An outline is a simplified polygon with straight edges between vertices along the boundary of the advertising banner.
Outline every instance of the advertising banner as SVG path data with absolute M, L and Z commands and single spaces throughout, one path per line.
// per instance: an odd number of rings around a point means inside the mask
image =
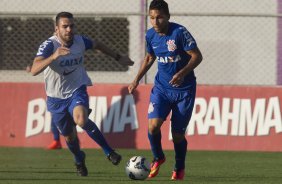
M 186 133 L 189 150 L 211 150 L 282 151 L 282 134 L 281 107 L 282 88 L 278 87 L 222 86 L 198 86 L 193 115 L 189 123 Z M 150 93 L 152 85 L 140 85 L 133 95 L 127 93 L 127 85 L 111 84 L 96 84 L 88 88 L 90 107 L 92 111 L 89 118 L 95 122 L 110 144 L 115 148 L 125 148 L 150 149 L 147 134 L 148 121 L 147 116 Z M 0 146 L 19 147 L 46 147 L 52 140 L 52 134 L 50 130 L 51 115 L 46 108 L 46 96 L 43 83 L 0 83 L 0 97 L 2 104 L 0 108 L 1 119 L 0 122 Z M 166 121 L 162 127 L 162 141 L 164 149 L 173 149 L 170 130 L 170 116 L 168 116 Z M 98 148 L 98 145 L 94 142 L 88 136 L 81 128 L 77 127 L 78 132 L 81 145 L 84 148 Z

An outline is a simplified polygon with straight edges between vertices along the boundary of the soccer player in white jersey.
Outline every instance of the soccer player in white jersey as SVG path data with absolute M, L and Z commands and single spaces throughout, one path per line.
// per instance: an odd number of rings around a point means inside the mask
M 196 91 L 196 78 L 193 71 L 202 61 L 202 56 L 200 51 L 197 46 L 196 42 L 186 28 L 181 25 L 169 21 L 170 15 L 168 5 L 164 0 L 154 0 L 150 3 L 149 10 L 149 15 L 152 28 L 147 31 L 146 36 L 147 52 L 142 65 L 137 75 L 132 83 L 128 87 L 129 92 L 133 93 L 134 89 L 138 86 L 140 80 L 150 68 L 155 60 L 158 62 L 158 71 L 156 75 L 154 85 L 151 92 L 150 101 L 148 112 L 149 123 L 148 130 L 148 136 L 154 158 L 151 167 L 149 178 L 157 176 L 161 164 L 165 163 L 165 156 L 162 149 L 161 140 L 161 126 L 171 111 L 171 125 L 172 135 L 175 153 L 175 162 L 174 169 L 172 173 L 171 180 L 183 180 L 185 171 L 185 160 L 187 149 L 187 142 L 185 136 L 185 132 L 192 114 Z
M 44 71 L 45 88 L 47 95 L 47 107 L 51 114 L 52 120 L 56 125 L 60 132 L 65 137 L 68 148 L 74 156 L 77 174 L 81 176 L 87 176 L 88 172 L 85 163 L 85 153 L 80 148 L 79 143 L 75 129 L 76 124 L 86 131 L 90 138 L 100 145 L 110 161 L 115 165 L 120 164 L 121 156 L 114 151 L 109 145 L 95 123 L 88 119 L 89 110 L 89 101 L 86 87 L 93 84 L 87 74 L 83 64 L 85 51 L 90 49 L 94 50 L 97 49 L 114 58 L 119 63 L 123 65 L 134 65 L 133 61 L 127 56 L 122 56 L 112 50 L 97 40 L 92 40 L 84 36 L 75 34 L 75 27 L 73 15 L 68 12 L 61 12 L 56 15 L 55 35 L 51 37 L 40 45 L 32 66 L 31 71 L 32 75 L 36 75 Z

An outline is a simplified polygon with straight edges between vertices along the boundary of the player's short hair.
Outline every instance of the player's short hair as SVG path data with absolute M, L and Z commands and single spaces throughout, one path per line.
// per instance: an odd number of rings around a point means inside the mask
M 150 3 L 149 10 L 161 10 L 166 14 L 169 16 L 170 16 L 168 5 L 164 0 L 154 0 Z
M 60 18 L 67 18 L 72 19 L 73 18 L 73 14 L 69 12 L 61 12 L 56 15 L 55 24 L 58 25 Z

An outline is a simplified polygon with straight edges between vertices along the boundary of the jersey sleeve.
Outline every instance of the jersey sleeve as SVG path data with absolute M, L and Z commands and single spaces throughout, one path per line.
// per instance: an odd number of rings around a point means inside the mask
M 197 44 L 195 40 L 188 30 L 184 27 L 181 27 L 179 32 L 178 37 L 179 41 L 182 46 L 182 48 L 186 51 L 192 50 L 193 49 L 197 47 Z
M 53 53 L 54 45 L 52 41 L 51 40 L 47 40 L 45 41 L 40 45 L 36 55 L 36 57 L 40 56 L 44 56 L 42 57 L 46 58 L 50 57 Z
M 92 49 L 93 47 L 93 41 L 89 38 L 85 36 L 82 36 L 82 38 L 84 42 L 85 46 L 85 50 Z
M 146 49 L 149 54 L 154 54 L 154 51 L 152 47 L 151 40 L 147 34 L 145 38 L 146 40 Z

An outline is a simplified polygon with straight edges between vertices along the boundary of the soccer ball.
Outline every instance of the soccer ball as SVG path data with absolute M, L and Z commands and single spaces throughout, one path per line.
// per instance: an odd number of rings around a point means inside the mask
M 131 158 L 130 158 L 126 165 L 125 170 L 128 177 L 133 180 L 143 180 L 147 178 L 150 172 L 150 164 L 145 157 L 141 156 L 135 156 Z

